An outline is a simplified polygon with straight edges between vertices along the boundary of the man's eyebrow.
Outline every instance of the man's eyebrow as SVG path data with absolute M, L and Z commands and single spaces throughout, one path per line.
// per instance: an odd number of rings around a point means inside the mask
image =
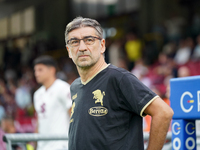
M 79 38 L 74 37 L 70 39 L 67 41 L 74 40 L 79 40 Z M 90 35 L 87 36 L 85 36 L 81 39 L 87 38 L 94 37 Z
M 79 38 L 74 37 L 70 39 L 67 41 L 73 40 L 77 40 Z

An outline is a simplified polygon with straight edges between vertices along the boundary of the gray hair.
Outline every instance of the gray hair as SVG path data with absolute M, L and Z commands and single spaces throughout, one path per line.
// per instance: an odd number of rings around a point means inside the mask
M 97 36 L 98 34 L 99 38 L 103 38 L 103 30 L 101 26 L 97 21 L 93 19 L 80 17 L 77 17 L 66 26 L 65 35 L 65 41 L 67 45 L 68 36 L 69 32 L 70 32 L 75 29 L 83 27 L 93 27 L 97 32 Z

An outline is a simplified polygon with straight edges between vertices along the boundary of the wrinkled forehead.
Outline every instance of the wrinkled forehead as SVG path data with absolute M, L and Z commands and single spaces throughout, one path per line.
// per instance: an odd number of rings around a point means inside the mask
M 89 36 L 97 36 L 97 31 L 92 27 L 79 27 L 81 28 L 77 28 L 73 30 L 68 33 L 68 39 L 73 38 L 83 38 Z

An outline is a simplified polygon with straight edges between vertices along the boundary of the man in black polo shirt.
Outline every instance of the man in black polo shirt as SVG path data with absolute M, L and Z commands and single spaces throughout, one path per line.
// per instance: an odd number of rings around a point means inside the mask
M 73 82 L 71 86 L 72 106 L 69 134 L 69 150 L 140 150 L 144 149 L 143 138 L 142 117 L 146 115 L 152 115 L 152 120 L 148 150 L 158 150 L 162 148 L 173 113 L 172 109 L 158 96 L 140 82 L 136 77 L 126 70 L 107 64 L 104 59 L 105 45 L 105 41 L 103 38 L 103 32 L 99 23 L 95 20 L 87 18 L 77 17 L 67 25 L 65 33 L 66 46 L 70 57 L 77 67 L 80 77 Z

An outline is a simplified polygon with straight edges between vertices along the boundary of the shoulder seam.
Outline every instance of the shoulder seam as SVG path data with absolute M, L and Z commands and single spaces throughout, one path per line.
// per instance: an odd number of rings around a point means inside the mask
M 122 74 L 121 78 L 119 80 L 118 84 L 120 87 L 123 77 L 129 72 L 123 72 L 119 70 L 116 68 L 109 68 L 108 66 L 108 69 L 111 69 L 116 71 L 120 73 L 121 74 Z M 122 67 L 121 69 L 123 69 Z

